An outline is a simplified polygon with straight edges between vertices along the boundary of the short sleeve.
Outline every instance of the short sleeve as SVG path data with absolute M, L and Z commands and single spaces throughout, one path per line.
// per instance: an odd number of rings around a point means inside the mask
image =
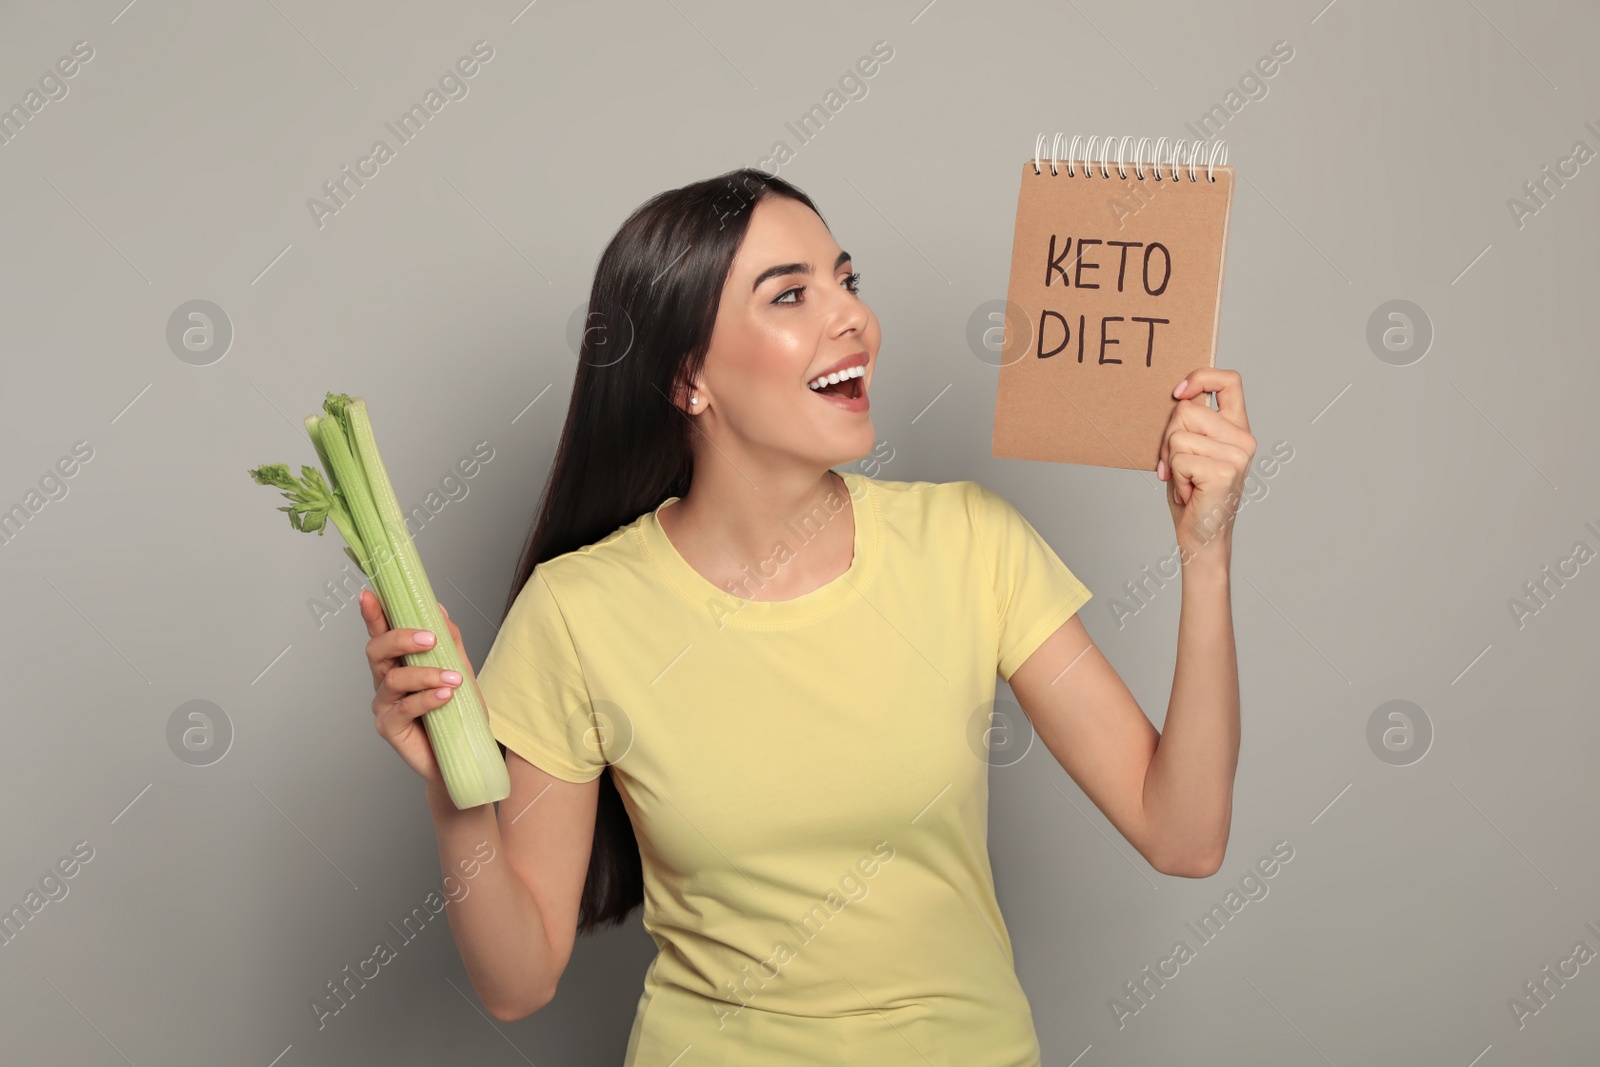
M 968 482 L 968 503 L 977 534 L 977 544 L 992 574 L 999 636 L 997 670 L 1006 681 L 1057 628 L 1079 610 L 1093 595 L 1020 512 L 999 494 L 976 482 Z
M 590 697 L 567 622 L 541 567 L 536 566 L 508 613 L 489 652 L 476 674 L 494 737 L 529 762 L 563 780 L 578 783 L 592 781 L 605 769 L 606 761 L 598 745 Z

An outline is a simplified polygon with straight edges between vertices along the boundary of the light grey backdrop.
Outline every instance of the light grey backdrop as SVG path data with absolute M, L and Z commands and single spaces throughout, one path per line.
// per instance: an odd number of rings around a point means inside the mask
M 419 781 L 372 732 L 360 618 L 325 590 L 346 564 L 337 539 L 293 535 L 247 467 L 313 456 L 299 423 L 329 388 L 368 396 L 401 500 L 438 508 L 416 540 L 477 661 L 486 653 L 574 379 L 568 331 L 604 242 L 654 192 L 790 151 L 779 172 L 813 194 L 856 261 L 884 332 L 873 412 L 884 479 L 981 479 L 1018 504 L 1095 593 L 1085 623 L 1159 727 L 1169 694 L 1179 597 L 1173 583 L 1140 601 L 1124 590 L 1172 551 L 1172 528 L 1155 475 L 990 458 L 995 371 L 967 342 L 973 312 L 1005 294 L 1018 168 L 1040 132 L 1183 137 L 1216 104 L 1238 175 L 1217 363 L 1242 371 L 1259 455 L 1291 450 L 1239 515 L 1233 570 L 1244 728 L 1230 851 L 1218 875 L 1198 882 L 1154 874 L 1040 747 L 993 775 L 992 850 L 1001 897 L 1048 1064 L 1570 1064 L 1593 1052 L 1600 980 L 1600 912 L 1594 780 L 1600 528 L 1593 435 L 1600 129 L 1597 10 L 1580 0 L 1185 4 L 903 2 L 766 5 L 697 0 L 611 4 L 107 0 L 7 6 L 0 18 L 0 105 L 24 107 L 0 147 L 0 331 L 6 396 L 0 506 L 25 510 L 0 547 L 7 619 L 2 907 L 37 907 L 0 946 L 5 1062 L 94 1064 L 617 1063 L 652 947 L 639 925 L 582 942 L 554 1007 L 510 1026 L 482 1014 L 441 916 L 408 941 L 395 928 L 441 881 Z M 493 51 L 409 144 L 385 130 L 481 40 Z M 310 1003 L 383 940 L 397 957 L 320 1029 Z M 383 137 L 395 152 L 336 212 L 317 219 L 307 203 Z M 1194 955 L 1143 1002 L 1126 991 L 1182 939 Z M 1250 898 L 1226 896 L 1278 842 L 1294 855 Z M 856 94 L 805 144 L 789 125 L 834 91 Z M 1231 898 L 1237 912 L 1209 943 L 1185 926 Z M 894 56 L 860 85 L 839 81 L 880 40 Z M 494 451 L 471 480 L 449 475 L 480 440 Z M 1246 77 L 1279 41 L 1293 53 L 1268 79 Z M 201 299 L 215 333 L 172 330 Z

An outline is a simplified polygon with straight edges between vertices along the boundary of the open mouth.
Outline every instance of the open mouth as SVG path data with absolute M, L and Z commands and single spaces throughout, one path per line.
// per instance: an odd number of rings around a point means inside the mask
M 860 401 L 865 404 L 865 389 L 863 381 L 867 371 L 864 359 L 861 363 L 852 363 L 841 370 L 820 376 L 807 384 L 807 388 L 835 402 L 849 403 L 853 409 L 856 405 L 852 402 Z
M 851 399 L 859 399 L 862 395 L 861 377 L 852 377 L 836 383 L 826 385 L 812 391 L 823 395 Z

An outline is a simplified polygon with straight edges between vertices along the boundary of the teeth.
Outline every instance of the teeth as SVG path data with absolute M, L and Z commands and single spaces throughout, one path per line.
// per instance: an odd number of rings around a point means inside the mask
M 810 389 L 819 390 L 829 384 L 836 384 L 841 381 L 864 376 L 865 372 L 865 365 L 858 365 L 839 372 L 819 377 L 808 384 Z

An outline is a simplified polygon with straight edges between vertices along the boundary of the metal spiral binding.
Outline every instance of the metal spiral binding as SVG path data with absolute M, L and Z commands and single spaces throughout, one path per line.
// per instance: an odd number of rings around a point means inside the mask
M 1088 137 L 1083 156 L 1078 156 L 1078 144 L 1083 135 L 1073 135 L 1064 157 L 1058 152 L 1066 135 L 1058 132 L 1051 137 L 1049 159 L 1051 176 L 1058 176 L 1057 163 L 1065 163 L 1066 174 L 1071 177 L 1093 178 L 1094 163 L 1099 163 L 1100 177 L 1110 179 L 1108 167 L 1113 165 L 1122 181 L 1128 178 L 1127 168 L 1131 167 L 1140 181 L 1145 180 L 1145 146 L 1151 142 L 1149 137 L 1138 138 L 1131 159 L 1128 154 L 1128 144 L 1134 137 L 1111 138 Z M 1186 166 L 1189 182 L 1197 181 L 1197 169 L 1204 157 L 1207 144 L 1212 148 L 1205 162 L 1206 181 L 1215 183 L 1214 168 L 1226 162 L 1227 150 L 1226 141 L 1180 140 L 1172 142 L 1164 157 L 1163 150 L 1170 139 L 1164 136 L 1155 141 L 1149 161 L 1156 180 L 1162 181 L 1162 166 L 1167 164 L 1171 181 L 1179 181 L 1179 165 Z M 1045 134 L 1040 133 L 1036 139 L 1034 162 L 1035 174 L 1042 174 L 1041 163 L 1044 159 Z M 1117 145 L 1115 159 L 1111 156 L 1113 142 Z M 1081 161 L 1083 166 L 1074 171 L 1074 163 Z M 1096 157 L 1097 145 L 1101 154 Z

